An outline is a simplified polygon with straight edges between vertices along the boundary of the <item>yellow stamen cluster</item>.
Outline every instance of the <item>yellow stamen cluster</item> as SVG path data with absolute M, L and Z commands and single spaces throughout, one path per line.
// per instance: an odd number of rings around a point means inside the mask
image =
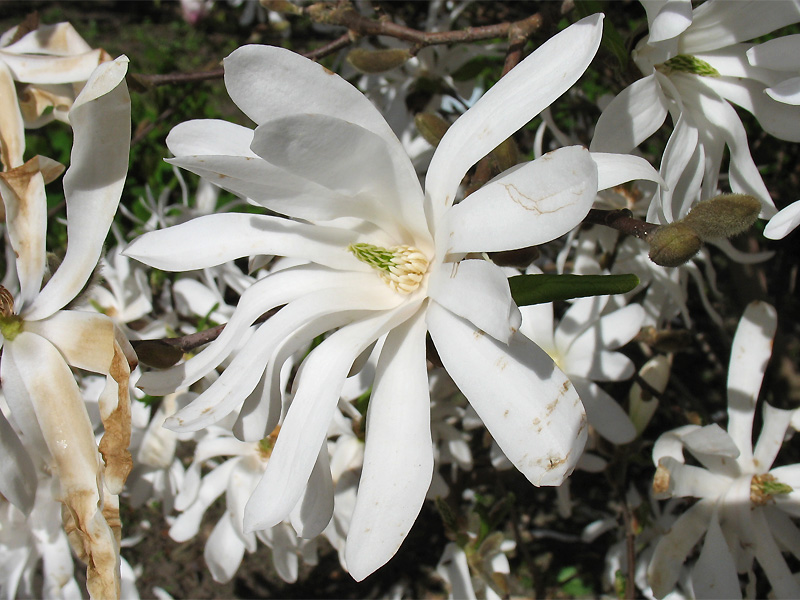
M 766 504 L 776 495 L 792 493 L 793 489 L 789 485 L 779 482 L 773 475 L 766 473 L 767 474 L 754 475 L 751 480 L 750 491 L 750 499 L 754 506 L 762 506 Z
M 428 268 L 429 263 L 427 257 L 419 250 L 413 246 L 403 245 L 386 248 L 364 243 L 348 245 L 348 250 L 359 260 L 368 264 L 377 270 L 380 277 L 394 290 L 400 293 L 411 293 L 418 288 Z
M 14 299 L 10 292 L 4 287 L 0 285 L 0 335 L 7 340 L 11 341 L 22 331 L 22 319 L 18 316 L 14 314 Z

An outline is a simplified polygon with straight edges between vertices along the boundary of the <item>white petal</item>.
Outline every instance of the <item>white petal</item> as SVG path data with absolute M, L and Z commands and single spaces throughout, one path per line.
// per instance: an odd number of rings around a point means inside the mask
M 240 213 L 220 213 L 199 217 L 167 229 L 150 232 L 138 237 L 124 250 L 123 254 L 159 269 L 174 271 L 188 271 L 214 266 L 242 257 L 263 254 L 271 254 L 303 259 L 337 269 L 364 270 L 369 268 L 347 251 L 347 246 L 357 240 L 357 234 L 347 229 L 329 228 L 290 221 L 284 218 Z
M 183 512 L 175 518 L 169 531 L 169 537 L 178 542 L 184 542 L 197 535 L 203 516 L 208 508 L 224 491 L 230 476 L 238 461 L 234 460 L 228 460 L 217 466 L 207 475 L 203 477 L 196 500 Z
M 770 10 L 765 11 L 763 3 L 759 0 L 750 0 L 738 2 L 719 2 L 705 3 L 693 11 L 693 24 L 681 35 L 681 52 L 691 54 L 725 47 L 737 42 L 743 42 L 763 35 L 785 26 L 800 21 L 800 6 L 791 1 L 783 1 L 769 2 Z
M 12 74 L 4 62 L 0 59 L 0 143 L 0 158 L 5 166 L 5 170 L 9 170 L 24 164 L 25 140 L 24 124 L 18 101 L 15 83 Z
M 692 6 L 690 0 L 659 0 L 655 1 L 642 2 L 646 10 L 650 29 L 648 43 L 655 43 L 674 38 L 687 29 L 692 22 Z
M 784 410 L 775 408 L 765 403 L 763 407 L 763 421 L 761 431 L 753 452 L 754 466 L 759 474 L 769 470 L 783 444 L 793 414 L 793 410 Z
M 766 94 L 775 101 L 787 104 L 796 105 L 800 104 L 800 77 L 794 77 L 784 81 L 765 90 Z
M 735 562 L 719 524 L 719 518 L 715 510 L 711 518 L 700 555 L 692 570 L 693 593 L 699 598 L 718 598 L 722 600 L 742 597 Z
M 244 522 L 245 531 L 250 531 L 274 526 L 288 516 L 300 498 L 316 461 L 319 449 L 324 439 L 339 397 L 339 392 L 355 358 L 378 337 L 410 316 L 408 310 L 415 310 L 416 306 L 403 307 L 356 322 L 340 329 L 313 350 L 304 361 L 298 376 L 297 392 L 288 411 L 266 470 L 246 508 Z
M 13 170 L 0 173 L 0 192 L 6 211 L 6 222 L 8 237 L 16 257 L 16 269 L 20 285 L 20 297 L 15 310 L 16 315 L 23 313 L 39 293 L 46 266 L 45 237 L 47 225 L 47 203 L 44 186 L 45 186 L 38 159 L 33 159 Z
M 746 53 L 747 59 L 751 65 L 779 71 L 796 72 L 798 65 L 795 57 L 800 51 L 800 34 L 795 34 L 778 37 L 750 47 Z
M 602 34 L 602 13 L 583 19 L 551 38 L 508 73 L 450 127 L 435 151 L 427 174 L 425 187 L 433 212 L 434 222 L 453 203 L 459 183 L 470 167 L 537 115 L 570 88 L 585 71 L 598 49 Z
M 579 224 L 591 207 L 597 191 L 597 168 L 588 151 L 578 146 L 557 149 L 534 161 L 513 167 L 492 180 L 448 211 L 441 241 L 437 240 L 437 246 L 443 247 L 445 254 L 454 253 L 510 250 L 539 244 L 555 239 Z
M 239 157 L 247 159 L 258 159 L 257 155 L 250 150 L 255 130 L 226 121 L 211 119 L 198 119 L 181 123 L 174 127 L 167 136 L 166 143 L 171 153 L 179 160 L 186 157 L 194 157 L 199 161 L 201 157 L 209 156 L 217 158 L 224 156 L 229 157 Z
M 706 501 L 701 501 L 690 508 L 673 523 L 670 529 L 659 541 L 655 548 L 647 573 L 648 582 L 657 598 L 662 598 L 672 591 L 689 554 L 706 531 L 713 507 Z
M 264 159 L 302 178 L 313 181 L 350 199 L 347 203 L 339 206 L 339 216 L 353 216 L 375 223 L 401 243 L 417 245 L 418 241 L 429 236 L 422 203 L 422 191 L 413 165 L 399 144 L 387 144 L 384 138 L 360 126 L 339 118 L 318 114 L 303 114 L 273 120 L 261 125 L 256 129 L 251 149 Z M 342 152 L 342 148 L 349 148 L 349 152 Z
M 609 189 L 624 183 L 635 180 L 643 180 L 656 182 L 663 186 L 666 185 L 662 178 L 652 165 L 645 159 L 634 155 L 591 152 L 592 159 L 596 163 L 598 170 L 598 191 Z
M 257 124 L 290 115 L 317 113 L 336 117 L 354 123 L 398 144 L 396 137 L 381 114 L 363 94 L 343 79 L 321 65 L 283 48 L 258 45 L 248 45 L 239 48 L 224 60 L 225 82 L 228 93 L 240 109 Z
M 66 254 L 59 268 L 26 311 L 26 319 L 40 319 L 53 313 L 74 298 L 80 291 L 98 262 L 109 227 L 116 212 L 127 172 L 130 142 L 130 100 L 124 78 L 127 71 L 127 58 L 123 56 L 114 61 L 101 64 L 94 72 L 76 100 L 69 114 L 74 136 L 70 167 L 64 176 L 64 189 L 67 205 L 67 226 L 68 242 Z
M 26 322 L 25 330 L 35 333 L 49 340 L 59 351 L 71 366 L 92 371 L 96 373 L 108 374 L 114 355 L 114 344 L 115 338 L 113 321 L 104 314 L 67 310 L 58 312 L 44 320 Z
M 347 539 L 346 560 L 350 574 L 359 582 L 386 563 L 397 551 L 417 518 L 430 483 L 433 471 L 433 454 L 430 425 L 430 399 L 425 354 L 425 312 L 421 311 L 389 334 L 381 352 L 367 415 L 365 456 L 355 509 Z
M 754 411 L 766 367 L 772 352 L 772 342 L 777 325 L 775 308 L 766 303 L 757 301 L 748 305 L 739 323 L 733 341 L 728 377 L 728 432 L 742 453 L 739 460 L 743 466 L 748 465 L 752 455 L 752 430 Z
M 763 569 L 772 588 L 772 592 L 776 598 L 800 598 L 800 586 L 795 579 L 771 533 L 763 512 L 759 509 L 751 512 L 753 523 L 753 533 L 755 537 L 755 553 L 757 561 Z
M 666 118 L 668 102 L 655 75 L 652 74 L 633 83 L 616 96 L 604 110 L 598 120 L 590 147 L 590 151 L 599 153 L 616 152 L 629 152 L 648 138 L 660 128 Z
M 631 420 L 618 403 L 606 392 L 590 381 L 579 377 L 570 377 L 571 381 L 578 393 L 584 406 L 589 424 L 593 426 L 601 436 L 615 444 L 625 444 L 633 440 L 637 433 Z
M 559 485 L 572 470 L 583 448 L 587 434 L 585 416 L 580 400 L 568 380 L 543 351 L 521 334 L 515 334 L 507 347 L 432 301 L 428 310 L 428 327 L 442 362 L 450 375 L 467 398 L 507 457 L 535 485 Z
M 764 236 L 772 240 L 782 239 L 797 227 L 800 223 L 800 201 L 796 201 L 783 209 L 770 219 L 764 230 Z
M 232 525 L 230 512 L 226 510 L 221 517 L 208 537 L 204 549 L 204 556 L 205 562 L 214 580 L 219 583 L 226 583 L 234 576 L 240 565 L 245 551 L 245 546 Z
M 291 514 L 291 522 L 298 535 L 303 538 L 312 539 L 323 531 L 332 518 L 334 505 L 334 492 L 330 466 L 328 456 L 327 442 L 323 442 L 315 464 L 304 492 Z
M 480 260 L 464 260 L 457 263 L 441 265 L 430 277 L 428 285 L 428 295 L 450 311 L 466 319 L 501 342 L 508 342 L 512 334 L 519 329 L 521 322 L 521 315 L 511 296 L 507 278 L 503 271 L 488 261 Z
M 34 503 L 38 481 L 35 467 L 31 458 L 14 430 L 4 415 L 0 411 L 0 451 L 3 457 L 2 463 L 0 463 L 0 493 L 24 514 L 29 515 Z

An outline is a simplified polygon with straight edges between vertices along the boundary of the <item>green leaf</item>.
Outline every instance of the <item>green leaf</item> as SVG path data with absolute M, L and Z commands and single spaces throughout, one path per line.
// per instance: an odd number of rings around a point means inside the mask
M 517 305 L 523 306 L 581 297 L 625 293 L 634 289 L 639 283 L 638 277 L 633 274 L 611 275 L 571 275 L 532 274 L 515 276 L 508 279 L 512 296 Z

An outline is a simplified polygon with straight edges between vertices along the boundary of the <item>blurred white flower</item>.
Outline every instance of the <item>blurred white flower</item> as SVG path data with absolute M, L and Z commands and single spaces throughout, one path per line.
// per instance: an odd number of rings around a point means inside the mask
M 775 598 L 800 598 L 800 587 L 781 553 L 785 551 L 800 559 L 800 530 L 791 518 L 800 516 L 800 465 L 794 464 L 771 468 L 787 434 L 796 411 L 776 409 L 765 403 L 760 436 L 753 446 L 753 426 L 758 395 L 770 355 L 777 322 L 774 307 L 762 302 L 754 302 L 747 307 L 734 336 L 728 379 L 728 432 L 715 424 L 704 426 L 688 425 L 662 435 L 653 447 L 653 459 L 657 466 L 653 488 L 659 498 L 691 497 L 699 500 L 676 520 L 656 546 L 648 571 L 648 579 L 655 595 L 660 598 L 671 591 L 687 558 L 697 544 L 704 538 L 698 559 L 691 571 L 691 584 L 696 597 L 742 598 L 738 574 L 747 575 L 748 589 L 755 590 L 754 558 L 766 575 Z M 686 464 L 684 451 L 688 451 L 701 466 Z

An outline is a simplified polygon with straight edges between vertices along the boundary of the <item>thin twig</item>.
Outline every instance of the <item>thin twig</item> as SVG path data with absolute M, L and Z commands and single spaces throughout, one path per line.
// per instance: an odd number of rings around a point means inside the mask
M 586 223 L 598 224 L 607 226 L 617 230 L 625 234 L 634 236 L 640 239 L 647 241 L 649 235 L 659 227 L 659 225 L 650 223 L 634 218 L 631 211 L 627 209 L 611 210 L 590 209 L 584 221 Z

